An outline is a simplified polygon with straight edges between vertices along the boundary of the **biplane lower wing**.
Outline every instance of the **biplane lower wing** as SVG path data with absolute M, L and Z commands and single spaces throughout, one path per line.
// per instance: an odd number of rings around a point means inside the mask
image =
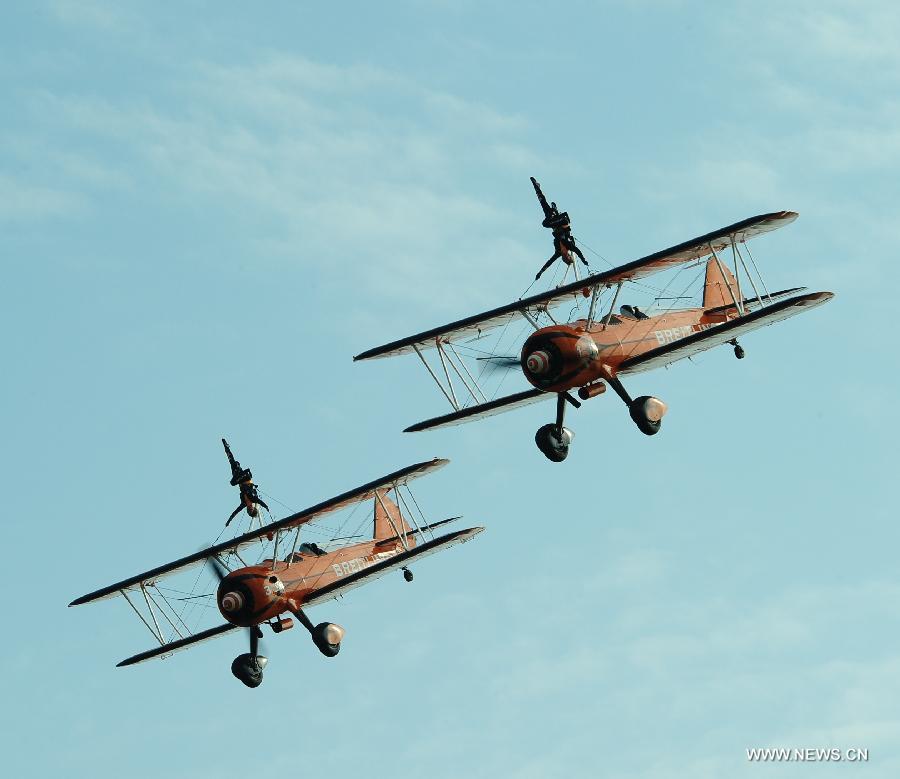
M 175 641 L 170 642 L 150 650 L 137 654 L 118 663 L 116 667 L 124 667 L 140 663 L 154 658 L 167 656 L 188 647 L 217 637 L 240 628 L 228 622 L 218 626 Z
M 618 368 L 617 373 L 623 375 L 641 372 L 661 367 L 725 343 L 744 334 L 765 326 L 773 324 L 820 305 L 833 298 L 833 292 L 819 292 L 806 294 L 783 300 L 743 316 L 692 334 L 686 337 L 623 361 Z
M 373 565 L 363 570 L 348 575 L 310 593 L 304 600 L 303 606 L 315 605 L 337 597 L 363 584 L 409 565 L 413 561 L 458 544 L 467 542 L 483 531 L 484 527 L 475 527 L 454 532 L 417 545 L 417 546 Z
M 454 412 L 417 423 L 405 429 L 404 432 L 418 432 L 424 430 L 455 425 L 475 420 L 506 411 L 541 400 L 556 397 L 556 393 L 549 393 L 536 389 L 531 389 L 480 404 L 470 406 Z
M 375 497 L 377 490 L 405 484 L 418 477 L 443 467 L 450 460 L 434 458 L 434 460 L 418 463 L 399 470 L 328 500 L 279 520 L 203 550 L 105 587 L 76 599 L 68 605 L 74 606 L 115 596 L 121 591 L 148 582 L 154 582 L 164 577 L 203 563 L 211 557 L 239 550 L 270 534 L 310 522 L 326 514 Z
M 464 338 L 476 338 L 488 330 L 506 324 L 524 312 L 546 308 L 594 286 L 609 286 L 628 281 L 634 281 L 678 265 L 705 257 L 725 249 L 733 243 L 742 243 L 755 236 L 769 232 L 794 221 L 799 214 L 789 211 L 779 211 L 751 217 L 636 260 L 626 264 L 506 305 L 370 349 L 355 356 L 354 361 L 388 357 L 433 348 L 440 343 L 457 342 Z

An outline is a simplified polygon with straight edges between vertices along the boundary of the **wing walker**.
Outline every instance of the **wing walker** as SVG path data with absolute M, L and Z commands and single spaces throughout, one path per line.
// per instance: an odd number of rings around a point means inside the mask
M 632 397 L 623 383 L 623 377 L 661 367 L 719 345 L 730 344 L 739 359 L 746 354 L 737 339 L 747 333 L 817 307 L 832 299 L 832 292 L 805 293 L 802 287 L 770 293 L 746 244 L 750 239 L 794 222 L 798 215 L 787 210 L 755 216 L 625 264 L 473 316 L 371 349 L 353 357 L 357 361 L 415 353 L 452 407 L 452 412 L 409 426 L 405 432 L 421 431 L 472 421 L 544 399 L 556 398 L 556 420 L 539 428 L 535 437 L 538 448 L 552 462 L 566 459 L 574 433 L 564 425 L 566 409 L 603 394 L 609 386 L 623 402 L 638 429 L 648 436 L 657 434 L 668 406 L 655 396 Z M 504 358 L 520 369 L 531 388 L 501 397 L 490 397 L 476 377 L 480 371 L 467 366 L 488 332 L 522 318 L 534 331 L 524 340 L 518 358 Z M 615 312 L 624 286 L 665 270 L 697 268 L 705 274 L 700 307 L 667 309 L 649 315 L 636 306 L 623 305 Z M 554 315 L 551 308 L 586 301 L 586 316 L 569 321 Z M 605 293 L 611 295 L 610 307 L 602 314 L 600 304 Z M 437 356 L 430 363 L 425 356 L 430 350 Z M 730 254 L 733 272 L 725 263 Z

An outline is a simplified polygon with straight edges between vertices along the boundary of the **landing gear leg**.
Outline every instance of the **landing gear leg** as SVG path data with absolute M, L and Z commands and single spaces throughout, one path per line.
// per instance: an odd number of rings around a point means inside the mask
M 231 668 L 232 674 L 248 687 L 253 688 L 257 687 L 263 682 L 263 671 L 268 661 L 266 657 L 259 654 L 259 640 L 262 636 L 262 632 L 258 625 L 250 628 L 250 652 L 240 655 L 232 662 Z
M 646 435 L 655 435 L 661 427 L 661 420 L 667 410 L 666 404 L 657 398 L 650 396 L 641 396 L 633 400 L 620 381 L 616 376 L 609 376 L 605 379 L 627 406 L 631 417 L 639 429 Z
M 727 342 L 734 347 L 734 354 L 737 359 L 743 359 L 745 356 L 745 350 L 739 344 L 736 338 Z
M 294 613 L 300 623 L 308 630 L 314 643 L 322 654 L 328 657 L 335 657 L 339 652 L 342 639 L 345 633 L 345 629 L 334 623 L 324 623 L 314 626 L 302 609 L 297 609 Z
M 557 403 L 557 415 L 556 422 L 542 426 L 535 435 L 535 442 L 542 453 L 550 460 L 554 462 L 561 462 L 567 458 L 569 446 L 574 438 L 574 433 L 564 426 L 565 406 L 566 402 L 570 402 L 578 408 L 581 404 L 566 393 L 559 393 Z

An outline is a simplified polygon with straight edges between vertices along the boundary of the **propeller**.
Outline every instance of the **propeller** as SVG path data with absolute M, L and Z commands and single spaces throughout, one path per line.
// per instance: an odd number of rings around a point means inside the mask
M 521 368 L 521 362 L 519 357 L 515 356 L 489 356 L 487 357 L 479 357 L 475 359 L 487 363 L 484 367 L 487 371 L 504 370 L 509 370 L 515 368 Z
M 260 654 L 260 640 L 263 634 L 259 626 L 257 625 L 248 628 L 250 648 L 250 655 L 254 657 L 260 669 L 264 668 L 268 661 L 266 657 Z M 218 557 L 212 556 L 208 559 L 219 582 L 222 582 L 229 572 Z

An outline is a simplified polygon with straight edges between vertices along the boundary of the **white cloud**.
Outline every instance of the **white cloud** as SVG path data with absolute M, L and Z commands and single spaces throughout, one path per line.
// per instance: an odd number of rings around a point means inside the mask
M 259 236 L 251 247 L 256 255 L 275 252 L 337 282 L 352 268 L 358 287 L 370 294 L 407 297 L 406 289 L 444 289 L 437 303 L 453 307 L 453 294 L 462 295 L 469 286 L 465 276 L 476 267 L 486 280 L 501 275 L 530 253 L 507 237 L 504 252 L 495 252 L 499 234 L 511 234 L 520 220 L 483 196 L 481 182 L 487 171 L 513 168 L 524 177 L 523 163 L 538 165 L 537 157 L 518 138 L 524 127 L 523 119 L 421 85 L 409 78 L 364 65 L 337 67 L 277 53 L 245 66 L 220 66 L 207 62 L 184 69 L 174 87 L 183 98 L 173 105 L 145 99 L 110 100 L 87 92 L 64 95 L 44 91 L 32 96 L 30 109 L 58 128 L 104 148 L 107 159 L 122 158 L 137 186 L 174 202 L 197 203 L 266 227 L 244 232 Z M 116 175 L 82 161 L 82 170 L 67 170 L 80 184 L 109 185 Z M 493 253 L 489 264 L 478 260 L 486 248 Z
M 82 214 L 88 207 L 84 199 L 74 192 L 34 183 L 25 177 L 17 177 L 0 173 L 0 221 L 24 221 L 66 218 Z

